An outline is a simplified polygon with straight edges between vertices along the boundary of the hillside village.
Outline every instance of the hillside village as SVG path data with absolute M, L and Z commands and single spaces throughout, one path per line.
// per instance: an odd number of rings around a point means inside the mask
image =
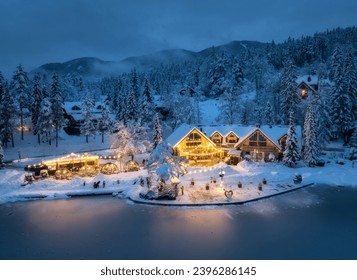
M 78 65 L 64 73 L 57 64 L 57 71 L 47 65 L 28 72 L 19 64 L 12 77 L 6 78 L 0 74 L 0 132 L 1 138 L 0 153 L 3 178 L 7 196 L 11 191 L 11 184 L 16 184 L 16 192 L 21 184 L 34 182 L 41 187 L 32 189 L 44 193 L 46 186 L 58 192 L 57 184 L 72 190 L 85 182 L 91 182 L 87 189 L 99 181 L 107 183 L 106 187 L 113 185 L 111 191 L 132 193 L 129 182 L 124 186 L 114 182 L 133 180 L 138 187 L 136 196 L 141 198 L 148 194 L 150 199 L 161 197 L 178 198 L 179 190 L 184 191 L 198 185 L 205 190 L 219 190 L 220 198 L 208 198 L 216 202 L 226 198 L 221 193 L 244 181 L 253 192 L 262 191 L 261 180 L 274 181 L 268 193 L 280 186 L 287 189 L 291 184 L 295 173 L 304 173 L 308 183 L 325 180 L 316 173 L 321 172 L 326 176 L 340 172 L 343 184 L 348 184 L 346 179 L 353 170 L 357 154 L 357 110 L 356 27 L 324 32 L 298 39 L 289 39 L 282 44 L 270 43 L 235 42 L 182 56 L 171 63 L 159 64 L 155 55 L 129 60 L 132 68 L 128 72 L 110 73 L 103 71 L 102 76 L 93 77 L 90 66 L 84 73 Z M 221 177 L 222 184 L 212 182 L 217 176 Z M 289 176 L 271 177 L 283 171 Z M 243 169 L 249 182 L 239 175 Z M 191 201 L 202 201 L 204 196 L 200 195 Z M 230 175 L 230 179 L 222 180 L 226 173 Z M 53 182 L 46 177 L 59 179 Z M 61 179 L 72 180 L 66 184 Z

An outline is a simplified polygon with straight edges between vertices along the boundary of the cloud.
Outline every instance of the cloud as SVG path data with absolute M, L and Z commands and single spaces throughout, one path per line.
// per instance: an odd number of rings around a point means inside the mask
M 176 1 L 156 0 L 149 1 L 143 0 L 104 0 L 100 1 L 90 0 L 63 0 L 59 1 L 37 0 L 14 0 L 1 2 L 0 32 L 1 36 L 0 53 L 0 70 L 13 69 L 20 62 L 29 67 L 34 67 L 47 62 L 61 61 L 84 56 L 95 56 L 107 60 L 120 60 L 128 56 L 143 54 L 169 48 L 183 48 L 197 51 L 210 46 L 224 43 L 234 40 L 256 40 L 268 42 L 272 40 L 281 41 L 289 36 L 296 37 L 339 26 L 355 25 L 355 12 L 357 8 L 355 1 L 303 1 L 224 0 L 220 1 L 206 0 L 195 1 L 187 0 Z

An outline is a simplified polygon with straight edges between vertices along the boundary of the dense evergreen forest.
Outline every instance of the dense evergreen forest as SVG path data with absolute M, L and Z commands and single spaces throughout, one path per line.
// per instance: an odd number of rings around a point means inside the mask
M 117 133 L 124 129 L 128 139 L 136 138 L 136 144 L 143 138 L 150 139 L 154 125 L 156 112 L 161 122 L 164 134 L 170 133 L 184 123 L 202 123 L 200 102 L 211 99 L 217 99 L 220 105 L 218 123 L 225 124 L 239 123 L 249 125 L 267 125 L 290 124 L 292 115 L 296 124 L 303 125 L 307 143 L 318 143 L 318 150 L 331 140 L 341 138 L 348 144 L 355 128 L 357 116 L 357 79 L 356 64 L 357 30 L 355 26 L 330 30 L 299 38 L 289 38 L 282 43 L 264 43 L 244 41 L 237 41 L 180 57 L 173 60 L 150 60 L 150 56 L 145 56 L 145 63 L 138 57 L 129 71 L 112 71 L 110 75 L 95 77 L 81 73 L 80 68 L 72 68 L 66 72 L 32 71 L 28 73 L 20 63 L 8 80 L 0 74 L 0 126 L 1 140 L 4 146 L 15 145 L 13 138 L 14 131 L 20 128 L 23 138 L 25 128 L 29 127 L 34 134 L 52 144 L 53 139 L 58 146 L 58 132 L 68 124 L 63 116 L 63 102 L 68 101 L 83 101 L 83 120 L 80 133 L 86 137 L 94 134 Z M 297 78 L 303 75 L 317 76 L 319 84 L 318 91 L 303 101 L 297 90 Z M 94 101 L 105 100 L 100 119 L 95 121 L 92 112 Z M 241 98 L 249 92 L 251 98 Z

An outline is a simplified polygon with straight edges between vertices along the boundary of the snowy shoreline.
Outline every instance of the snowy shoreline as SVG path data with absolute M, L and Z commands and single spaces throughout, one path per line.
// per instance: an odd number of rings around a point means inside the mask
M 312 184 L 323 185 L 357 187 L 357 172 L 352 163 L 348 161 L 343 165 L 335 163 L 328 163 L 323 167 L 312 168 L 301 165 L 294 168 L 286 167 L 280 163 L 248 162 L 243 161 L 236 166 L 228 166 L 223 163 L 209 168 L 193 167 L 188 167 L 188 174 L 180 178 L 179 191 L 176 200 L 168 201 L 147 201 L 140 198 L 140 193 L 145 193 L 148 189 L 139 185 L 140 178 L 149 176 L 145 168 L 135 172 L 125 172 L 113 175 L 100 174 L 95 177 L 75 177 L 71 180 L 57 180 L 50 178 L 39 180 L 26 186 L 20 186 L 26 173 L 23 169 L 24 165 L 33 161 L 33 159 L 24 159 L 20 162 L 15 160 L 12 169 L 0 169 L 0 204 L 11 202 L 39 199 L 47 200 L 69 198 L 76 196 L 99 195 L 111 195 L 116 196 L 120 193 L 120 197 L 137 202 L 159 205 L 187 206 L 201 205 L 241 204 L 247 201 L 255 200 L 299 189 L 303 186 Z M 299 184 L 294 184 L 292 180 L 295 174 L 301 174 L 303 181 Z M 221 170 L 226 171 L 222 182 L 218 175 Z M 93 189 L 93 182 L 101 181 L 99 188 Z M 225 195 L 225 191 L 232 191 L 232 197 L 228 199 Z M 267 184 L 262 184 L 262 191 L 257 188 L 264 178 Z M 196 184 L 191 185 L 192 178 Z M 218 178 L 213 183 L 212 178 Z M 238 181 L 243 185 L 238 187 Z M 105 180 L 105 187 L 101 184 Z M 208 184 L 210 189 L 205 189 Z

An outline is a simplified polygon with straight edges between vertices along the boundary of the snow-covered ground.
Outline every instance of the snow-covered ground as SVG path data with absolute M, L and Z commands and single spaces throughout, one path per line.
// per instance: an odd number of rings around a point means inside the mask
M 175 201 L 162 201 L 163 203 L 180 204 L 200 204 L 238 202 L 262 197 L 286 191 L 299 186 L 310 183 L 349 186 L 357 187 L 357 164 L 355 168 L 350 161 L 345 161 L 344 166 L 331 161 L 324 167 L 311 168 L 301 165 L 295 168 L 289 168 L 278 163 L 266 163 L 242 162 L 235 166 L 219 165 L 209 168 L 200 168 L 196 167 L 188 168 L 188 174 L 180 178 L 179 195 Z M 38 180 L 31 184 L 22 186 L 26 172 L 22 168 L 27 164 L 39 159 L 24 159 L 21 161 L 15 160 L 11 169 L 7 168 L 0 170 L 0 203 L 45 197 L 51 199 L 69 197 L 73 195 L 110 193 L 119 194 L 124 197 L 130 197 L 136 200 L 141 200 L 138 194 L 147 192 L 147 187 L 140 186 L 140 179 L 148 176 L 147 171 L 143 169 L 137 172 L 125 172 L 113 175 L 100 174 L 95 177 L 76 177 L 72 180 L 62 180 L 48 179 Z M 296 173 L 301 174 L 303 179 L 302 184 L 294 184 L 292 179 Z M 268 184 L 262 184 L 262 191 L 258 191 L 258 184 L 265 178 Z M 233 190 L 233 197 L 227 200 L 225 191 Z M 93 182 L 101 181 L 100 188 L 93 189 Z M 224 169 L 225 175 L 222 183 L 218 173 Z M 238 188 L 239 180 L 242 184 L 242 188 Z M 185 188 L 182 196 L 181 185 Z M 205 190 L 208 183 L 210 190 Z M 196 184 L 191 185 L 192 178 Z M 105 187 L 101 184 L 105 180 Z M 212 181 L 216 178 L 216 184 Z
M 238 202 L 257 198 L 285 191 L 308 183 L 350 186 L 357 186 L 357 166 L 351 161 L 343 159 L 343 150 L 342 143 L 333 143 L 324 158 L 327 164 L 323 167 L 309 168 L 301 162 L 294 168 L 289 168 L 279 163 L 264 163 L 242 162 L 237 166 L 218 165 L 210 168 L 203 168 L 193 167 L 188 169 L 189 173 L 180 178 L 179 195 L 175 201 L 169 201 L 173 204 L 192 204 Z M 35 164 L 47 159 L 73 152 L 84 152 L 89 151 L 104 155 L 111 154 L 115 151 L 109 150 L 110 142 L 107 136 L 105 142 L 101 144 L 101 137 L 90 138 L 89 143 L 85 143 L 85 138 L 78 136 L 69 136 L 62 132 L 58 148 L 45 143 L 37 144 L 37 138 L 29 134 L 25 135 L 25 140 L 21 141 L 16 134 L 15 148 L 5 148 L 5 160 L 12 160 L 12 165 L 0 170 L 0 203 L 35 198 L 45 197 L 51 199 L 70 196 L 76 194 L 121 193 L 121 196 L 130 197 L 136 200 L 140 200 L 139 194 L 147 192 L 147 187 L 139 186 L 140 177 L 148 177 L 147 171 L 143 169 L 137 172 L 120 173 L 115 175 L 106 175 L 100 174 L 95 177 L 82 178 L 77 176 L 72 180 L 61 181 L 53 179 L 38 180 L 26 186 L 22 186 L 25 174 L 24 167 L 28 164 Z M 296 173 L 302 175 L 303 181 L 300 185 L 294 185 L 292 178 Z M 105 189 L 100 183 L 100 188 L 94 190 L 93 183 L 98 181 L 105 182 Z M 263 184 L 263 191 L 258 191 L 258 185 L 264 178 L 267 180 L 267 184 Z M 233 197 L 227 200 L 225 191 L 233 190 Z M 222 185 L 219 175 L 220 170 L 226 171 Z M 148 155 L 137 155 L 136 160 L 140 162 Z M 190 185 L 192 177 L 195 182 L 194 186 Z M 239 180 L 242 184 L 242 188 L 237 187 Z M 21 155 L 21 160 L 17 159 L 19 151 Z M 216 183 L 210 182 L 216 177 Z M 206 184 L 209 184 L 209 190 L 206 190 Z M 337 163 L 343 161 L 343 165 Z M 182 196 L 182 185 L 184 192 Z

